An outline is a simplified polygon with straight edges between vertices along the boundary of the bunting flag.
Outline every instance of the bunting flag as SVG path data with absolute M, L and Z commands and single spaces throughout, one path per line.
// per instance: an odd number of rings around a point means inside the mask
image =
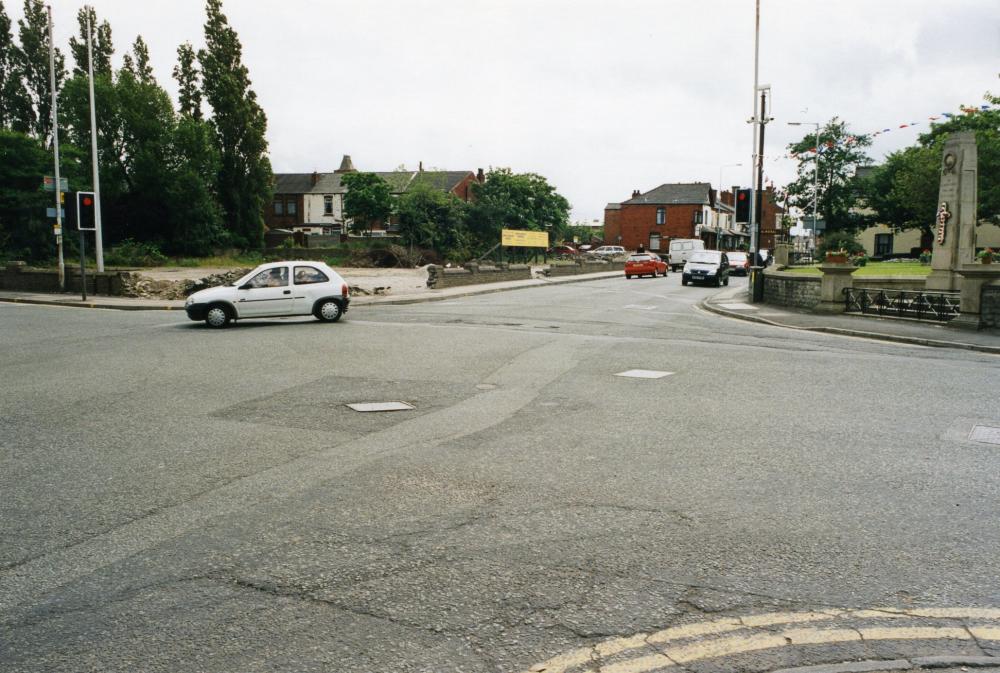
M 777 161 L 785 159 L 798 159 L 804 154 L 821 154 L 835 148 L 836 144 L 832 139 L 819 147 L 811 147 L 802 153 L 789 153 L 775 157 L 772 161 Z M 966 115 L 972 115 L 982 111 L 1000 109 L 1000 105 L 983 104 L 977 107 L 969 106 L 959 106 L 960 111 Z M 942 119 L 949 120 L 955 118 L 956 113 L 942 112 L 937 115 L 932 115 L 927 118 L 931 123 Z M 864 135 L 874 138 L 892 131 L 893 127 L 887 127 Z M 919 126 L 922 122 L 913 121 L 906 123 L 901 123 L 897 129 L 904 129 Z M 858 140 L 858 135 L 848 135 L 840 142 L 849 145 L 854 143 Z

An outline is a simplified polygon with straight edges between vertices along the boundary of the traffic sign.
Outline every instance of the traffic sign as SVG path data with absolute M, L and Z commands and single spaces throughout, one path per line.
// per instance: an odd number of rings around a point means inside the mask
M 43 189 L 46 191 L 55 191 L 55 178 L 52 176 L 43 176 Z M 60 191 L 68 191 L 68 179 L 65 177 L 60 177 Z
M 47 217 L 52 218 L 56 218 L 56 209 L 53 207 L 49 207 L 46 209 Z M 60 208 L 60 217 L 65 219 L 66 213 L 64 208 Z

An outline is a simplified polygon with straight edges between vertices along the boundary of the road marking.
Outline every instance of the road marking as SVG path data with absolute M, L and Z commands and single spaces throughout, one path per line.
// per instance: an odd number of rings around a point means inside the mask
M 657 306 L 645 305 L 641 305 L 631 304 L 623 306 L 625 309 L 642 310 L 655 310 Z
M 823 645 L 887 640 L 902 641 L 956 640 L 961 641 L 1000 641 L 1000 626 L 990 624 L 929 626 L 925 624 L 910 626 L 861 625 L 854 623 L 860 620 L 891 620 L 897 623 L 912 619 L 973 620 L 1000 620 L 1000 610 L 987 608 L 926 608 L 907 610 L 886 608 L 882 609 L 770 613 L 718 619 L 672 627 L 650 634 L 643 633 L 607 641 L 561 654 L 529 669 L 530 673 L 584 673 L 579 667 L 600 660 L 602 673 L 639 673 L 675 669 L 688 663 L 764 650 L 809 645 Z M 847 625 L 828 628 L 790 628 L 777 631 L 758 631 L 765 627 L 814 623 L 847 619 Z M 632 654 L 631 658 L 602 663 L 612 657 Z M 650 646 L 659 653 L 649 653 Z
M 635 369 L 615 374 L 614 376 L 649 379 L 657 379 L 672 375 L 673 372 L 660 371 L 650 370 Z

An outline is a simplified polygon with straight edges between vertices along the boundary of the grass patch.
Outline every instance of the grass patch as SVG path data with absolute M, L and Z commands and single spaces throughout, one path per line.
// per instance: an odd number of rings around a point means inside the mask
M 860 267 L 852 276 L 928 276 L 931 270 L 930 265 L 923 265 L 918 262 L 869 262 L 865 267 Z M 786 268 L 788 272 L 812 275 L 822 275 L 818 265 L 800 266 Z

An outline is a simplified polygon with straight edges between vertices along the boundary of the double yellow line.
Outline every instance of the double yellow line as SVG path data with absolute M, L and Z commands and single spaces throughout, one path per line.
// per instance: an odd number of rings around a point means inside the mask
M 676 626 L 658 632 L 608 640 L 594 646 L 573 650 L 531 667 L 527 673 L 582 673 L 584 666 L 600 661 L 602 673 L 646 673 L 678 667 L 691 662 L 770 649 L 808 645 L 855 643 L 889 640 L 929 640 L 1000 641 L 1000 609 L 973 608 L 903 609 L 886 608 L 866 610 L 828 610 L 774 613 L 725 618 Z M 953 623 L 927 627 L 926 620 L 947 620 Z M 823 622 L 837 622 L 828 628 L 813 625 Z M 920 619 L 920 625 L 904 624 Z

